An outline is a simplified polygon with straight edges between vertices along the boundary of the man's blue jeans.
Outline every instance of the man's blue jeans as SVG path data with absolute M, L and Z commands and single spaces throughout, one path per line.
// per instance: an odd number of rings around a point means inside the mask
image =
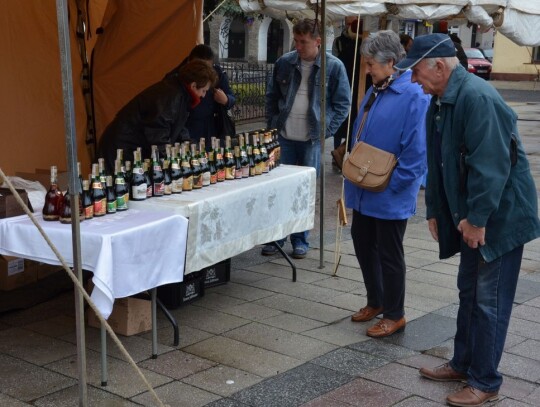
M 281 163 L 292 165 L 307 166 L 315 168 L 318 176 L 319 175 L 320 159 L 320 144 L 319 140 L 314 141 L 310 140 L 306 141 L 298 141 L 288 140 L 279 135 L 279 141 L 281 149 Z M 291 243 L 293 247 L 302 246 L 309 247 L 308 239 L 309 231 L 303 231 L 305 232 L 292 233 L 290 236 Z M 277 242 L 282 246 L 286 239 L 283 239 Z
M 467 374 L 469 385 L 484 392 L 497 392 L 502 384 L 502 376 L 497 370 L 502 355 L 513 304 L 523 252 L 523 245 L 489 263 L 485 263 L 478 249 L 471 249 L 462 240 L 461 247 L 461 258 L 457 280 L 460 301 L 457 319 L 457 330 L 454 342 L 454 355 L 449 365 L 458 372 Z

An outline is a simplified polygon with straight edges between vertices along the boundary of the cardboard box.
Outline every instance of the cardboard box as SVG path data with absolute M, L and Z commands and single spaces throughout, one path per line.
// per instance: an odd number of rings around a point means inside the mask
M 63 266 L 56 265 L 52 265 L 44 263 L 37 263 L 35 267 L 36 267 L 37 271 L 37 280 L 41 280 L 50 276 L 51 275 L 61 271 L 65 273 L 65 272 L 62 267 Z
M 37 281 L 37 269 L 34 267 L 25 268 L 25 261 L 21 258 L 10 256 L 0 256 L 0 290 L 9 291 L 29 284 Z
M 168 308 L 173 309 L 192 302 L 204 296 L 204 285 L 203 274 L 199 272 L 191 273 L 185 276 L 183 282 L 179 283 L 166 284 L 157 288 L 157 296 L 162 303 Z
M 22 215 L 25 213 L 22 207 L 20 206 L 15 197 L 12 193 L 8 188 L 0 188 L 0 218 L 4 218 Z M 25 204 L 28 206 L 29 202 L 27 192 L 23 189 L 16 189 Z
M 204 283 L 204 287 L 207 288 L 221 285 L 225 284 L 230 281 L 231 259 L 227 259 L 212 266 L 207 267 L 202 270 L 201 271 L 203 275 Z
M 151 330 L 152 325 L 151 314 L 151 301 L 149 300 L 128 297 L 115 300 L 113 310 L 107 321 L 115 333 L 126 336 L 134 335 L 143 332 Z M 101 327 L 100 321 L 90 307 L 88 313 L 88 325 L 97 328 Z

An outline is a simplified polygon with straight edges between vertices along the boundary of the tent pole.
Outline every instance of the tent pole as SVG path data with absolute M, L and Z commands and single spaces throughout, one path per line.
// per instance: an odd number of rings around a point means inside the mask
M 321 51 L 320 49 L 321 57 L 321 91 L 320 112 L 321 116 L 320 133 L 320 172 L 319 176 L 320 186 L 320 195 L 319 199 L 320 205 L 320 232 L 320 260 L 319 269 L 324 268 L 324 237 L 325 187 L 325 147 L 326 125 L 326 49 L 326 0 L 322 0 L 321 3 Z
M 77 153 L 74 108 L 69 25 L 67 6 L 67 0 L 56 0 L 57 17 L 63 93 L 65 138 L 68 162 L 69 186 L 72 214 L 72 237 L 74 268 L 78 279 L 82 282 L 80 231 L 78 182 L 77 163 Z M 88 407 L 85 341 L 84 310 L 84 303 L 82 295 L 75 288 L 76 333 L 77 341 L 77 357 L 79 377 L 79 407 Z

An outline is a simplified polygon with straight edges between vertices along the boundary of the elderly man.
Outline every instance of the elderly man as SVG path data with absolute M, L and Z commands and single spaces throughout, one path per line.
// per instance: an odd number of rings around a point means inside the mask
M 461 252 L 457 281 L 459 292 L 459 306 L 453 358 L 447 363 L 431 369 L 421 368 L 420 374 L 429 379 L 440 381 L 466 381 L 467 385 L 464 389 L 447 397 L 447 402 L 454 406 L 480 406 L 489 401 L 497 400 L 502 377 L 498 370 L 509 323 L 522 257 L 524 244 L 540 236 L 536 189 L 517 129 L 517 115 L 503 100 L 496 90 L 484 80 L 468 73 L 459 63 L 454 45 L 450 37 L 444 34 L 432 34 L 416 38 L 406 58 L 395 66 L 398 70 L 412 69 L 412 81 L 421 85 L 424 92 L 433 95 L 426 118 L 428 171 L 426 198 L 428 226 L 433 238 L 439 242 L 441 259 Z

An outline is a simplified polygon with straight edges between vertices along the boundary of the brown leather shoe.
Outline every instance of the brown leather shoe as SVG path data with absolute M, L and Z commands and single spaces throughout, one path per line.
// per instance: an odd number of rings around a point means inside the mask
M 447 397 L 447 403 L 453 406 L 464 407 L 475 407 L 484 405 L 486 402 L 490 402 L 498 400 L 499 398 L 498 392 L 493 392 L 489 393 L 483 392 L 471 386 L 465 386 L 462 390 Z
M 382 319 L 373 326 L 366 331 L 367 336 L 378 338 L 386 337 L 398 332 L 402 332 L 405 328 L 406 324 L 406 320 L 403 316 L 402 318 L 396 321 L 389 319 Z
M 448 381 L 467 381 L 467 375 L 458 372 L 453 369 L 449 364 L 450 363 L 446 363 L 431 369 L 427 368 L 420 368 L 419 372 L 422 376 L 432 380 L 445 382 Z
M 383 307 L 375 308 L 374 308 L 370 306 L 365 306 L 367 307 L 362 308 L 351 316 L 351 320 L 354 322 L 366 322 L 371 320 L 383 312 Z

